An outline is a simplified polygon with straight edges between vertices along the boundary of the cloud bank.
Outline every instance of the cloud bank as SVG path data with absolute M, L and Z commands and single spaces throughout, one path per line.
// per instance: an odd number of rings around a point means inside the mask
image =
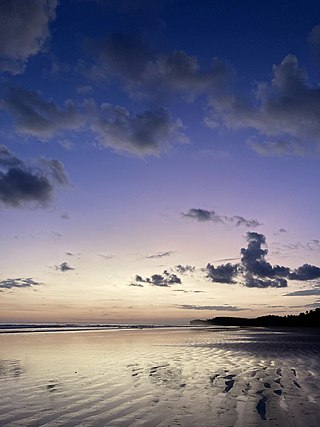
M 209 97 L 210 112 L 205 123 L 210 127 L 215 128 L 222 125 L 232 129 L 251 129 L 253 133 L 248 142 L 250 146 L 260 154 L 266 156 L 271 155 L 280 156 L 288 154 L 303 155 L 310 153 L 319 154 L 320 146 L 320 90 L 318 85 L 312 85 L 309 80 L 306 71 L 301 68 L 295 55 L 289 54 L 277 65 L 273 65 L 273 77 L 271 83 L 261 82 L 256 84 L 252 99 L 246 99 L 234 93 L 226 93 L 219 97 Z

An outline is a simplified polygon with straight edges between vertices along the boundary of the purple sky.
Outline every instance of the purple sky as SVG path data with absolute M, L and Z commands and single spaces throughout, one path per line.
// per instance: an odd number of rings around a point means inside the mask
M 315 1 L 270 1 L 263 5 L 259 2 L 174 0 L 109 0 L 31 1 L 1 0 L 0 5 L 0 116 L 1 130 L 0 153 L 0 228 L 2 243 L 0 286 L 0 322 L 52 322 L 62 321 L 183 323 L 195 318 L 209 318 L 220 315 L 254 316 L 271 313 L 278 314 L 296 313 L 320 306 L 320 233 L 318 184 L 320 180 L 320 99 L 319 78 L 320 40 L 319 3 Z

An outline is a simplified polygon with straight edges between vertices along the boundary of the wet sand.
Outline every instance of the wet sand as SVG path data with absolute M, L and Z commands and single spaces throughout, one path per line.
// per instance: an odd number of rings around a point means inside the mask
M 188 328 L 184 329 L 159 329 L 61 332 L 17 334 L 1 334 L 0 339 L 0 426 L 96 426 L 223 426 L 249 427 L 254 426 L 307 427 L 318 426 L 320 417 L 320 337 L 317 331 L 274 331 L 256 328 L 246 329 L 220 329 L 216 330 Z

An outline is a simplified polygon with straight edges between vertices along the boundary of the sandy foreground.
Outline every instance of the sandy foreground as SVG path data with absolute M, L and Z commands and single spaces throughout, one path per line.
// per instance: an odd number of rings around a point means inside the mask
M 319 331 L 273 331 L 258 328 L 244 329 L 221 329 L 215 330 L 186 328 L 182 329 L 158 329 L 10 334 L 0 334 L 0 426 L 151 426 L 278 426 L 282 427 L 291 426 L 315 427 L 320 425 L 320 340 Z

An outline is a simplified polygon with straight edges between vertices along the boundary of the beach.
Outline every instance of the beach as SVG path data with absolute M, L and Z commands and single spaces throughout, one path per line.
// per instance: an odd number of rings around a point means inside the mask
M 297 426 L 310 427 L 319 425 L 320 409 L 320 363 L 319 359 L 320 341 L 319 331 L 315 329 L 297 330 L 272 330 L 261 328 L 178 328 L 101 330 L 13 333 L 0 334 L 0 426 L 62 426 L 231 426 L 242 427 L 261 426 Z

